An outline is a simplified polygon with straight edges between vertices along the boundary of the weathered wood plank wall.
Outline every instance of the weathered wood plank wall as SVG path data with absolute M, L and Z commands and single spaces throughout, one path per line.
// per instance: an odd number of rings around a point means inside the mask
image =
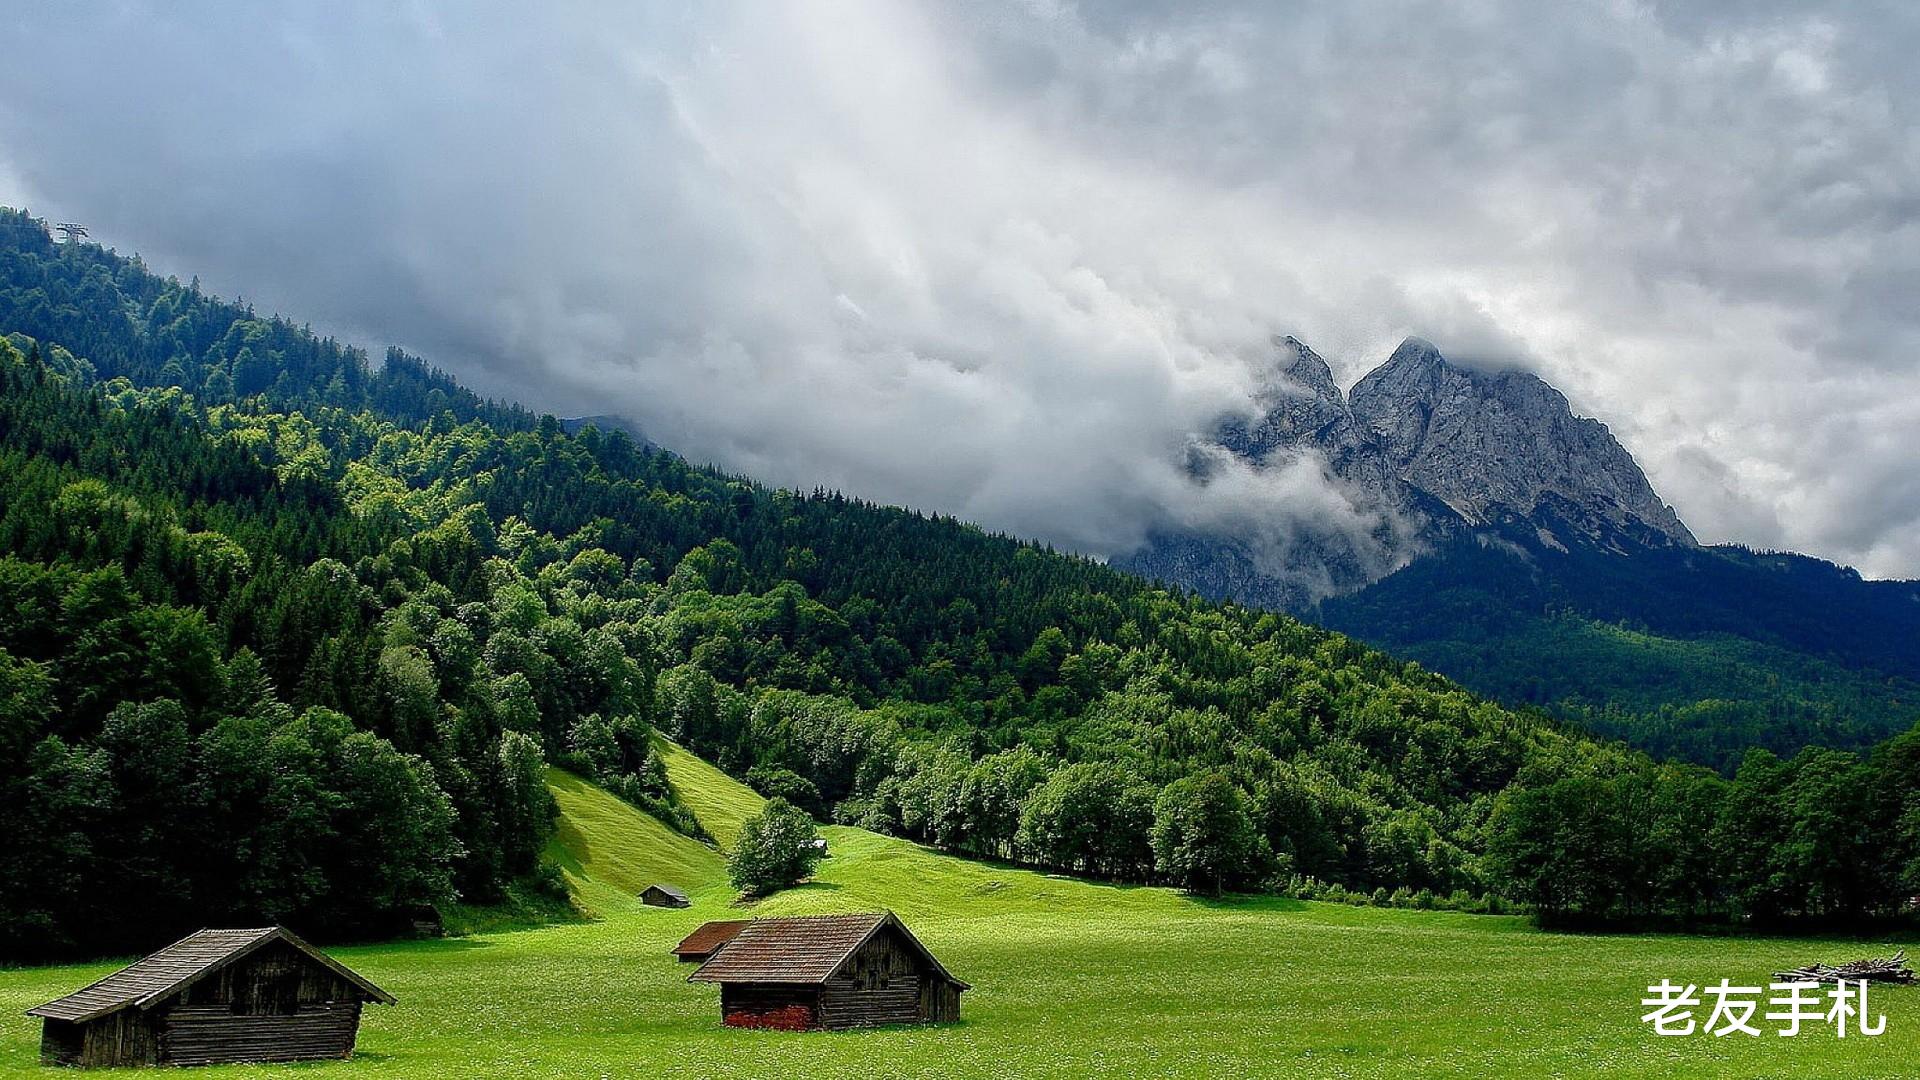
M 170 1010 L 161 1024 L 161 1060 L 171 1065 L 198 1065 L 228 1062 L 268 1062 L 349 1057 L 353 1050 L 362 1005 L 357 1001 L 303 1005 L 297 1014 L 236 1014 L 228 1007 L 213 1005 L 184 1006 Z

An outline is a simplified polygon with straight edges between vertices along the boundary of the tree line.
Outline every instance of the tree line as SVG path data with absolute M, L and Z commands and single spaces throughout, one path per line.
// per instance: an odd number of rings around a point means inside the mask
M 1508 894 L 1533 906 L 1544 918 L 1559 922 L 1684 924 L 1738 922 L 1848 926 L 1869 918 L 1910 917 L 1920 900 L 1920 727 L 1881 744 L 1868 755 L 1811 747 L 1785 761 L 1763 747 L 1750 750 L 1731 779 L 1698 767 L 1641 763 L 1629 771 L 1578 774 L 1508 792 L 1491 821 L 1487 870 Z

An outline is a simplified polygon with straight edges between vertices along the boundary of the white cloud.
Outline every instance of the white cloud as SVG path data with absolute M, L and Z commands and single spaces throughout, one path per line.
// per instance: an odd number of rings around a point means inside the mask
M 33 9 L 10 16 L 16 58 L 0 76 L 0 179 L 44 213 L 77 218 L 157 264 L 367 341 L 399 340 L 486 387 L 562 411 L 626 413 L 663 443 L 765 479 L 935 508 L 1097 553 L 1123 552 L 1154 522 L 1235 521 L 1253 504 L 1336 528 L 1366 527 L 1336 494 L 1293 475 L 1263 494 L 1236 482 L 1197 490 L 1180 475 L 1186 433 L 1245 401 L 1271 332 L 1298 333 L 1352 380 L 1409 332 L 1486 362 L 1530 366 L 1613 426 L 1701 536 L 1810 550 L 1883 574 L 1920 575 L 1920 506 L 1911 433 L 1919 420 L 1920 128 L 1914 124 L 1916 21 L 1904 8 L 1621 4 L 1352 4 L 1279 12 L 1260 4 L 902 4 L 870 0 L 828 5 L 608 5 L 590 19 L 579 8 L 327 6 L 262 16 L 225 5 Z M 86 41 L 92 75 L 68 78 L 73 41 Z

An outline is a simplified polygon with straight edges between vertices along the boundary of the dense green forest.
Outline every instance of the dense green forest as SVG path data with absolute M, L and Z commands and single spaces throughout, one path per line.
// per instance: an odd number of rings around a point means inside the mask
M 1328 600 L 1316 614 L 1320 622 L 1429 667 L 1503 702 L 1539 706 L 1605 736 L 1620 738 L 1657 756 L 1684 758 L 1731 773 L 1751 746 L 1790 755 L 1807 746 L 1864 749 L 1920 721 L 1920 582 L 1865 581 L 1855 572 L 1811 557 L 1737 547 L 1615 549 L 1573 541 L 1558 547 L 1543 545 L 1527 524 L 1505 530 L 1502 543 L 1456 542 L 1355 594 Z
M 777 492 L 636 444 L 630 437 L 481 400 L 417 359 L 390 351 L 384 362 L 210 296 L 93 245 L 55 245 L 35 218 L 0 215 L 0 401 L 0 955 L 16 958 L 131 947 L 167 930 L 264 917 L 322 934 L 385 933 L 426 909 L 537 890 L 552 807 L 538 778 L 544 762 L 566 764 L 689 832 L 651 749 L 658 730 L 812 813 L 977 854 L 1100 876 L 1214 888 L 1501 891 L 1553 913 L 1710 917 L 1893 914 L 1920 885 L 1920 758 L 1910 737 L 1869 757 L 1812 750 L 1785 764 L 1757 755 L 1731 780 L 1649 759 L 1477 697 L 1431 673 L 1295 619 L 1180 596 L 1094 563 L 940 518 L 823 493 Z M 1646 870 L 1674 865 L 1712 868 L 1711 881 Z

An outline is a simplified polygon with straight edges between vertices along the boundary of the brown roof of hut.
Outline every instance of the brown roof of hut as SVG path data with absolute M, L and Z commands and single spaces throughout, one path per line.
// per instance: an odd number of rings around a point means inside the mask
M 251 929 L 203 929 L 73 993 L 27 1011 L 27 1015 L 80 1023 L 129 1006 L 145 1009 L 203 979 L 275 940 L 284 941 L 367 994 L 369 999 L 388 1004 L 396 1003 L 392 996 L 282 927 Z
M 721 920 L 706 922 L 683 939 L 672 951 L 682 961 L 706 960 L 723 945 L 731 941 L 751 920 Z
M 688 977 L 690 981 L 737 983 L 821 984 L 827 983 L 848 959 L 885 927 L 892 926 L 936 973 L 962 990 L 970 987 L 952 976 L 891 912 L 865 914 L 760 918 L 749 921 L 716 953 Z

